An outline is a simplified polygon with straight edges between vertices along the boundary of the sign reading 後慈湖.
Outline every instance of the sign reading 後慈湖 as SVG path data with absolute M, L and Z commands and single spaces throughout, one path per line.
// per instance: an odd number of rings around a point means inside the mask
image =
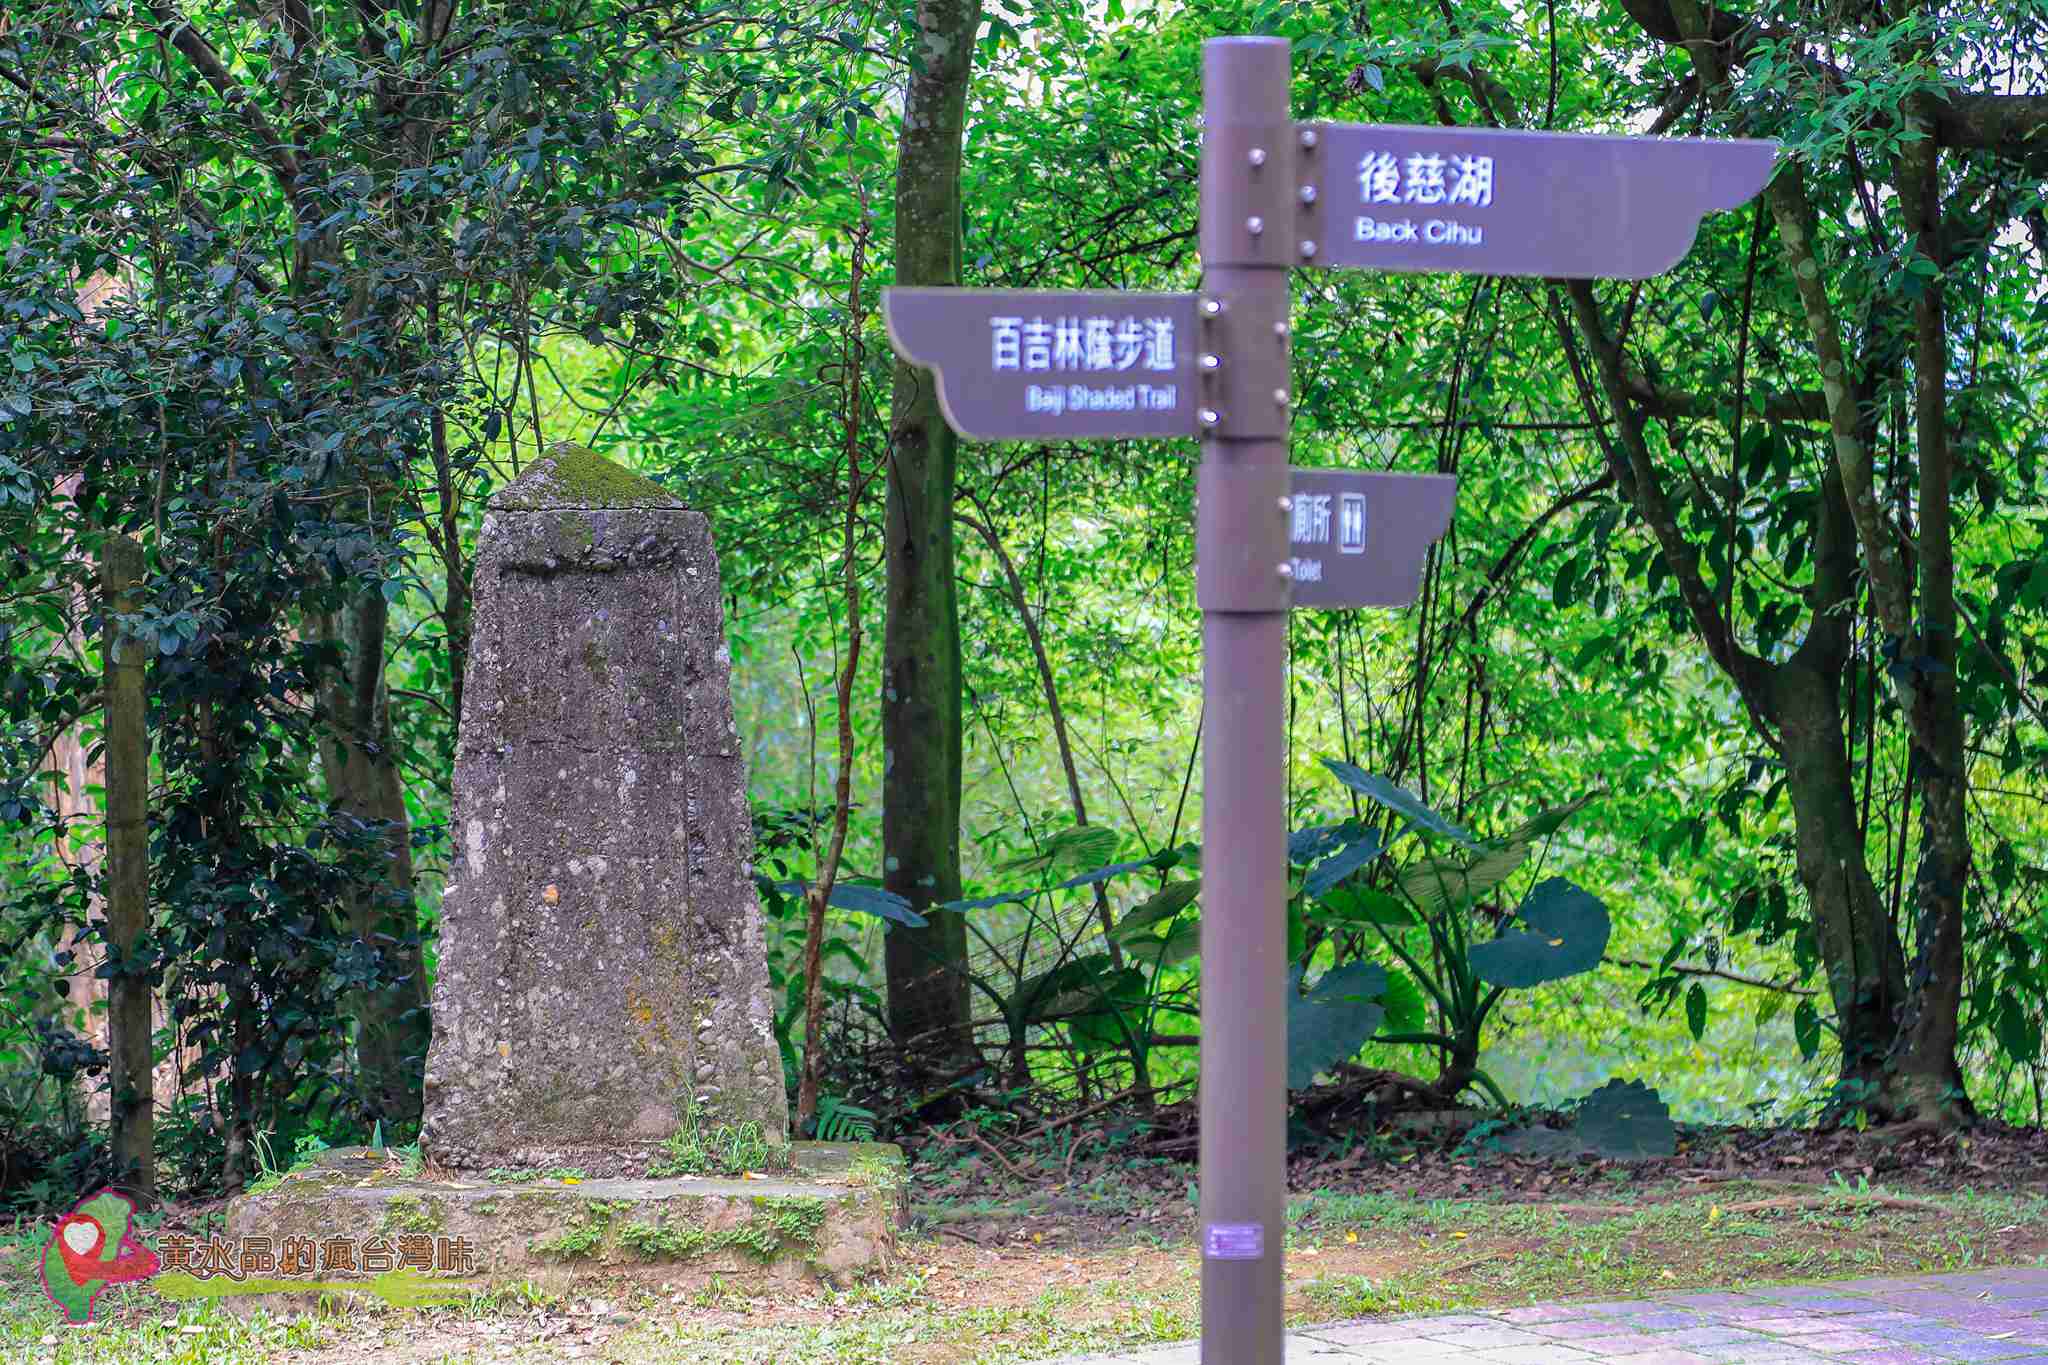
M 939 375 L 939 401 L 949 424 L 964 435 L 984 439 L 1193 436 L 1197 430 L 1192 337 L 1196 325 L 1193 294 L 1108 291 L 977 290 L 893 288 L 886 295 L 885 321 L 897 351 Z
M 1646 279 L 1674 265 L 1690 247 L 1704 213 L 1737 206 L 1757 193 L 1772 168 L 1776 145 L 1768 141 L 1646 138 L 1398 125 L 1310 124 L 1301 201 L 1311 209 L 1301 233 L 1303 263 L 1388 270 Z

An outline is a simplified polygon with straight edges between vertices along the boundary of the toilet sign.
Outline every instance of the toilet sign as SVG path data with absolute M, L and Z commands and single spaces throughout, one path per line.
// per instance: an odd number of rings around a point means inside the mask
M 1204 274 L 1200 294 L 889 288 L 882 307 L 897 354 L 934 372 L 943 414 L 959 434 L 989 441 L 1202 436 L 1196 500 L 1196 598 L 1203 612 L 1203 828 L 1207 836 L 1201 938 L 1200 1204 L 1204 1365 L 1265 1365 L 1282 1359 L 1287 1007 L 1285 716 L 1288 611 L 1297 607 L 1398 606 L 1415 600 L 1429 547 L 1448 529 L 1456 488 L 1451 475 L 1290 468 L 1291 375 L 1290 271 L 1306 267 L 1640 279 L 1671 267 L 1688 251 L 1704 214 L 1750 200 L 1770 177 L 1776 144 L 1291 121 L 1289 43 L 1281 38 L 1216 38 L 1205 43 L 1199 238 Z
M 1289 480 L 1287 575 L 1294 607 L 1348 608 L 1403 605 L 1415 599 L 1427 548 L 1447 530 L 1455 499 L 1456 479 L 1447 475 L 1421 475 L 1293 468 Z

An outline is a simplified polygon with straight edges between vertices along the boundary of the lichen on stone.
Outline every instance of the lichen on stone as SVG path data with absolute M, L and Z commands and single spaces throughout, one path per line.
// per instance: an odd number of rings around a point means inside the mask
M 520 477 L 494 495 L 490 502 L 493 509 L 537 510 L 562 507 L 682 507 L 686 505 L 670 490 L 580 445 L 564 442 L 551 446 L 546 455 L 527 467 Z

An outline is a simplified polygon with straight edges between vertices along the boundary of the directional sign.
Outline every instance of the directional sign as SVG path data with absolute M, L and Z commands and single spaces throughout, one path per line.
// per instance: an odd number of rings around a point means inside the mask
M 1768 141 L 1646 138 L 1398 125 L 1303 124 L 1300 165 L 1305 209 L 1301 253 L 1304 263 L 1412 272 L 1449 272 L 1577 278 L 1647 278 L 1670 268 L 1687 253 L 1704 213 L 1736 207 L 1756 195 L 1770 176 L 1777 144 Z
M 1777 148 L 1772 142 L 1608 137 L 1459 128 L 1299 123 L 1290 119 L 1288 40 L 1230 37 L 1205 42 L 1200 212 L 1203 295 L 890 288 L 884 314 L 896 353 L 934 372 L 941 408 L 954 431 L 980 440 L 1203 436 L 1197 480 L 1196 599 L 1203 612 L 1203 829 L 1213 845 L 1203 880 L 1200 1204 L 1204 1365 L 1264 1365 L 1282 1358 L 1286 1184 L 1287 973 L 1284 712 L 1289 608 L 1395 606 L 1414 601 L 1427 549 L 1450 525 L 1454 477 L 1289 468 L 1286 457 L 1293 404 L 1288 272 L 1299 265 L 1574 278 L 1649 278 L 1680 261 L 1707 212 L 1740 206 L 1768 181 Z
M 1416 598 L 1426 551 L 1449 527 L 1457 484 L 1454 476 L 1294 468 L 1291 472 L 1288 508 L 1292 604 L 1297 607 L 1347 608 L 1406 605 Z
M 935 373 L 941 409 L 953 430 L 978 440 L 1183 437 L 1197 435 L 1195 295 L 1183 293 L 892 288 L 884 290 L 884 316 L 893 347 L 900 356 Z

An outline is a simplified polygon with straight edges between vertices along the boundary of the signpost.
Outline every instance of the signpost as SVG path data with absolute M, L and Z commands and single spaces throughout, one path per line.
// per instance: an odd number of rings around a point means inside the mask
M 1217 38 L 1206 43 L 1199 227 L 1204 276 L 1200 294 L 922 289 L 885 290 L 883 311 L 897 353 L 934 371 L 946 420 L 964 436 L 985 440 L 1192 436 L 1204 441 L 1197 481 L 1197 600 L 1203 612 L 1204 747 L 1200 1198 L 1204 1365 L 1282 1365 L 1287 955 L 1283 740 L 1286 613 L 1294 607 L 1402 606 L 1416 596 L 1426 550 L 1448 527 L 1456 485 L 1450 476 L 1290 468 L 1290 272 L 1300 266 L 1642 279 L 1672 266 L 1689 248 L 1703 214 L 1749 200 L 1770 177 L 1774 142 L 1631 138 L 1447 128 L 1293 123 L 1289 113 L 1290 53 L 1284 38 Z

